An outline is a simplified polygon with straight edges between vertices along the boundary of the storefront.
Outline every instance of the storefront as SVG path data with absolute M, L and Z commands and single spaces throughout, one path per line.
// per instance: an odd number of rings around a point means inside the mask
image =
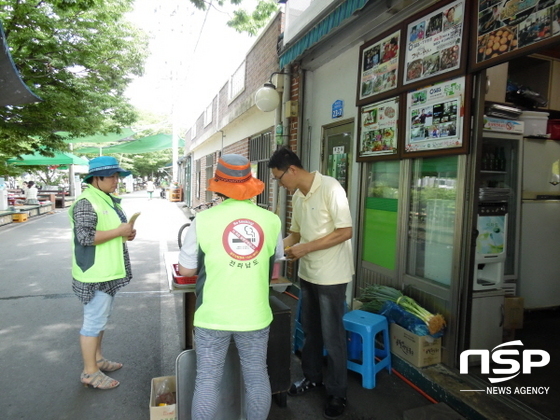
M 355 246 L 357 269 L 352 296 L 359 296 L 362 287 L 375 283 L 387 284 L 403 290 L 431 311 L 443 314 L 448 324 L 443 341 L 442 364 L 458 370 L 462 351 L 472 348 L 473 343 L 491 343 L 500 331 L 499 343 L 509 340 L 501 338 L 502 326 L 488 333 L 481 324 L 499 323 L 501 303 L 505 296 L 521 296 L 533 289 L 523 277 L 523 255 L 544 246 L 537 237 L 528 241 L 521 238 L 536 229 L 524 221 L 532 204 L 526 201 L 528 171 L 523 162 L 523 146 L 530 143 L 522 134 L 512 135 L 485 130 L 485 116 L 490 100 L 514 108 L 519 106 L 506 100 L 507 79 L 515 77 L 521 84 L 528 83 L 547 100 L 545 111 L 555 120 L 560 109 L 556 93 L 560 86 L 560 58 L 556 52 L 560 43 L 559 6 L 556 1 L 514 2 L 498 0 L 436 2 L 400 2 L 392 8 L 379 1 L 361 9 L 354 21 L 294 58 L 294 40 L 281 57 L 293 57 L 281 61 L 298 81 L 301 109 L 299 130 L 290 143 L 298 150 L 306 167 L 323 171 L 345 182 L 356 225 Z M 531 190 L 555 195 L 548 186 L 550 167 L 548 163 L 547 181 Z M 548 275 L 557 278 L 556 263 L 542 260 Z M 554 285 L 542 284 L 542 295 L 559 294 Z M 498 300 L 488 291 L 502 289 Z M 496 231 L 487 231 L 488 221 Z M 485 314 L 481 323 L 476 320 L 481 313 Z M 560 306 L 553 301 L 544 306 Z M 546 230 L 552 221 L 538 229 Z

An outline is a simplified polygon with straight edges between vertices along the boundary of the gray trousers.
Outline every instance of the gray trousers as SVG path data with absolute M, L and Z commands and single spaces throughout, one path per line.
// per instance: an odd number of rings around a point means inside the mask
M 305 338 L 301 353 L 302 369 L 305 377 L 314 382 L 323 382 L 323 347 L 327 353 L 327 372 L 324 382 L 327 394 L 332 396 L 346 398 L 347 386 L 347 340 L 342 318 L 345 312 L 345 293 L 347 284 L 331 285 L 319 285 L 308 282 L 300 278 L 301 294 L 301 323 Z
M 220 385 L 223 374 L 226 355 L 233 336 L 239 354 L 245 387 L 247 420 L 266 420 L 270 411 L 271 401 L 271 389 L 266 362 L 269 332 L 269 327 L 258 331 L 237 332 L 213 330 L 195 327 L 197 370 L 191 414 L 193 420 L 210 420 L 215 418 L 220 396 Z

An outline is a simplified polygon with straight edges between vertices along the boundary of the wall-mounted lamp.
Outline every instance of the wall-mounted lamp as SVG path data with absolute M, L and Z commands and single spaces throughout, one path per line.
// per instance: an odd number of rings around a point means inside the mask
M 276 86 L 272 82 L 272 77 L 276 74 L 289 75 L 289 73 L 281 72 L 273 72 L 270 77 L 269 82 L 265 83 L 264 86 L 257 90 L 255 94 L 255 103 L 258 109 L 264 112 L 270 112 L 275 110 L 278 106 L 280 102 L 280 96 L 276 89 Z

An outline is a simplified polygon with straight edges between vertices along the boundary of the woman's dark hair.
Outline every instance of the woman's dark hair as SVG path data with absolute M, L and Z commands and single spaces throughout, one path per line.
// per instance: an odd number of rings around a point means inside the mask
M 93 180 L 95 177 L 94 178 L 93 176 L 89 178 L 84 181 L 87 184 L 92 184 Z M 99 178 L 99 180 L 103 181 L 104 177 L 102 176 L 100 176 L 96 178 Z
M 268 168 L 274 168 L 280 170 L 286 170 L 291 166 L 295 166 L 303 169 L 300 158 L 290 149 L 286 147 L 282 147 L 274 152 L 269 160 L 268 164 Z
M 30 188 L 35 184 L 34 181 L 29 181 L 27 185 L 28 185 L 28 188 Z

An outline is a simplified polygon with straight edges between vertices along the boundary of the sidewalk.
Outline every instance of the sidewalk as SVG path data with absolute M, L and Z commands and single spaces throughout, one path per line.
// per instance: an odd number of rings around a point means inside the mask
M 130 284 L 117 293 L 115 308 L 104 342 L 107 358 L 124 362 L 124 368 L 111 375 L 122 383 L 116 390 L 104 391 L 83 388 L 79 382 L 81 360 L 77 335 L 81 324 L 81 304 L 71 291 L 70 226 L 66 209 L 32 218 L 27 223 L 16 223 L 0 227 L 0 355 L 3 373 L 0 377 L 0 410 L 2 418 L 54 420 L 70 419 L 91 420 L 102 418 L 120 420 L 149 420 L 150 380 L 155 377 L 175 375 L 175 360 L 181 352 L 182 296 L 168 292 L 162 256 L 164 252 L 177 251 L 177 232 L 187 218 L 183 203 L 174 203 L 158 198 L 149 201 L 145 190 L 123 195 L 123 205 L 127 213 L 143 212 L 136 223 L 138 236 L 129 246 L 134 278 Z M 434 407 L 433 403 L 394 372 L 390 374 L 385 370 L 378 374 L 376 387 L 370 391 L 361 387 L 361 375 L 349 371 L 348 408 L 341 420 L 410 420 L 422 417 L 405 417 L 408 410 Z M 436 395 L 436 400 L 461 407 L 465 417 L 471 419 L 529 418 L 519 412 L 517 417 L 494 401 L 473 402 L 492 412 L 485 417 L 458 399 L 456 379 L 440 366 L 417 370 L 394 357 L 392 367 Z M 325 397 L 323 389 L 316 389 L 302 396 L 289 398 L 285 409 L 272 402 L 269 420 L 314 420 L 322 418 Z M 297 300 L 288 294 L 273 291 L 291 310 L 292 339 Z M 291 379 L 301 379 L 300 359 L 291 353 Z M 295 296 L 299 294 L 292 285 L 288 291 Z

